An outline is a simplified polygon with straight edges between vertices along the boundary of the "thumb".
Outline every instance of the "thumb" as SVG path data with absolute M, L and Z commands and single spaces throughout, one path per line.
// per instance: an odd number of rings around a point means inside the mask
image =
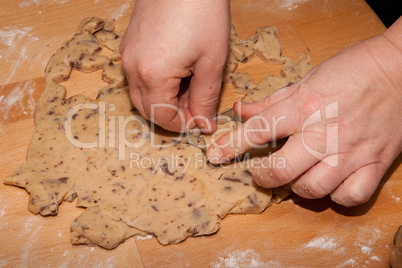
M 271 141 L 285 137 L 294 133 L 297 127 L 298 117 L 297 109 L 291 97 L 288 97 L 270 106 L 257 115 L 252 117 L 243 123 L 221 137 L 207 150 L 207 157 L 212 163 L 217 164 L 225 162 L 253 148 Z

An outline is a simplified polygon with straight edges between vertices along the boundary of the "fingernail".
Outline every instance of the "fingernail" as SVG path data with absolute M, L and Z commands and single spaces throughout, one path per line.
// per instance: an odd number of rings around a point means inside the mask
M 212 147 L 208 150 L 207 157 L 210 162 L 214 164 L 218 164 L 222 162 L 221 161 L 223 157 L 223 152 L 218 148 L 214 146 L 210 146 Z
M 200 128 L 202 132 L 209 134 L 213 133 L 214 132 L 216 128 L 215 118 L 216 116 L 214 115 L 210 115 L 212 116 L 207 117 L 205 121 L 202 121 L 198 127 Z

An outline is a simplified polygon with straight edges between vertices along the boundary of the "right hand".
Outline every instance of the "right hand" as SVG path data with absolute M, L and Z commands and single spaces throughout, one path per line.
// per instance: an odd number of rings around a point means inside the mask
M 208 0 L 198 1 L 166 0 L 162 1 L 150 0 L 137 0 L 132 15 L 131 21 L 121 42 L 120 49 L 122 56 L 122 62 L 129 84 L 131 100 L 142 116 L 169 130 L 179 132 L 185 131 L 196 125 L 207 133 L 211 133 L 217 128 L 214 119 L 220 91 L 222 73 L 226 59 L 230 29 L 230 12 L 228 0 Z M 192 76 L 188 88 L 181 88 L 182 79 Z

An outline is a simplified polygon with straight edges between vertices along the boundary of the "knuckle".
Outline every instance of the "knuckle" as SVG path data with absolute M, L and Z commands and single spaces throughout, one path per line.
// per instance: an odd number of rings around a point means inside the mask
M 140 61 L 137 66 L 136 68 L 139 78 L 146 84 L 150 84 L 155 78 L 157 74 L 156 67 L 156 66 L 148 61 Z
M 269 124 L 266 119 L 261 116 L 256 116 L 248 120 L 245 126 L 245 133 L 246 142 L 248 142 L 251 147 L 255 147 L 259 145 L 261 145 L 267 142 L 268 132 L 270 131 L 269 126 Z
M 208 113 L 208 115 L 210 115 L 215 114 L 216 108 L 217 104 L 218 106 L 219 99 L 219 95 L 215 95 L 217 96 L 209 96 L 205 98 L 198 98 L 197 100 L 191 101 L 191 103 L 190 104 L 195 106 L 196 109 L 205 112 L 203 113 Z
M 154 81 L 157 76 L 159 70 L 157 65 L 150 60 L 143 59 L 138 57 L 138 55 L 134 55 L 130 49 L 126 49 L 122 54 L 121 63 L 126 74 L 126 75 L 130 75 L 130 73 L 133 77 L 137 77 L 140 80 L 147 85 Z
M 121 63 L 123 67 L 123 68 L 127 73 L 127 70 L 131 70 L 133 66 L 133 59 L 134 55 L 133 55 L 131 50 L 129 49 L 121 49 Z
M 285 167 L 278 167 L 272 166 L 272 167 L 269 172 L 272 173 L 268 175 L 270 175 L 277 181 L 279 185 L 283 185 L 287 183 L 292 179 L 289 173 L 289 170 Z
M 316 199 L 325 197 L 328 193 L 327 189 L 319 182 L 317 181 L 312 181 L 312 182 L 301 185 L 299 190 L 303 193 L 304 197 L 313 198 L 311 199 Z
M 323 97 L 319 94 L 315 92 L 312 92 L 312 91 L 307 85 L 303 84 L 299 87 L 299 91 L 303 92 L 301 96 L 301 100 L 299 103 L 301 104 L 300 111 L 301 109 L 301 114 L 308 116 L 312 114 L 321 108 L 322 108 L 323 101 Z

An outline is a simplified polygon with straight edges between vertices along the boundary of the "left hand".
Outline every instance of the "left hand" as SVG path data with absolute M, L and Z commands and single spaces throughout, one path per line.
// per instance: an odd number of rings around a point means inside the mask
M 383 176 L 402 149 L 402 84 L 402 75 L 400 68 L 402 61 L 400 50 L 396 44 L 401 44 L 400 32 L 402 19 L 398 19 L 400 24 L 390 28 L 383 34 L 351 47 L 335 55 L 312 70 L 300 81 L 260 101 L 250 104 L 235 104 L 235 111 L 247 121 L 219 139 L 208 149 L 207 156 L 212 163 L 222 163 L 257 146 L 279 138 L 290 136 L 283 148 L 270 156 L 261 158 L 260 164 L 254 166 L 252 173 L 257 183 L 264 187 L 271 188 L 290 183 L 293 191 L 304 198 L 320 198 L 330 193 L 333 201 L 346 206 L 353 206 L 366 202 L 373 195 Z M 286 163 L 279 166 L 274 163 Z

